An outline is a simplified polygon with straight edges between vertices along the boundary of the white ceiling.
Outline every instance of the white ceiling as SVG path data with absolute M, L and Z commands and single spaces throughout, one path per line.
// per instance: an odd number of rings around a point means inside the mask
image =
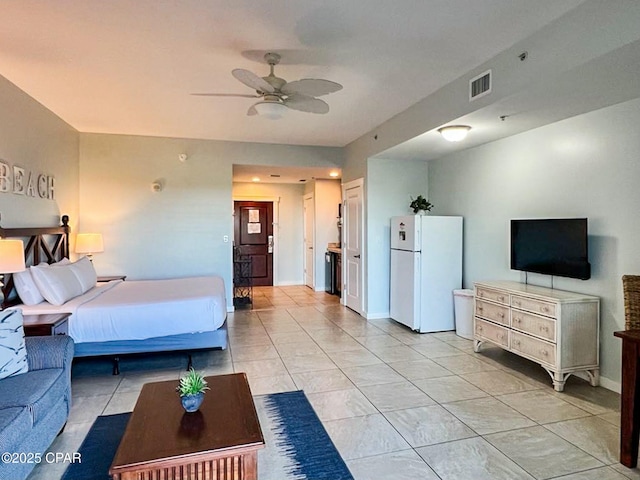
M 313 0 L 54 0 L 1 0 L 0 5 L 0 73 L 80 131 L 304 145 L 344 146 L 578 5 L 584 0 Z M 230 75 L 233 68 L 245 68 L 263 76 L 269 72 L 261 57 L 268 50 L 283 55 L 275 74 L 290 81 L 301 78 L 326 78 L 343 84 L 344 90 L 324 97 L 332 109 L 326 116 L 290 111 L 288 117 L 277 121 L 245 116 L 252 98 L 220 98 L 191 96 L 195 92 L 253 93 Z

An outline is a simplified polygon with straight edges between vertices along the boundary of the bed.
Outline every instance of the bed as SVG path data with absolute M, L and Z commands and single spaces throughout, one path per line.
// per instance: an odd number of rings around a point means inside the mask
M 117 280 L 93 286 L 85 292 L 59 305 L 54 305 L 45 301 L 34 305 L 24 305 L 17 294 L 13 276 L 5 275 L 2 308 L 21 308 L 25 315 L 64 312 L 69 312 L 69 333 L 75 343 L 75 357 L 111 355 L 114 359 L 114 375 L 119 372 L 118 362 L 120 355 L 128 354 L 173 351 L 188 351 L 227 347 L 225 282 L 218 276 L 194 277 L 174 279 L 134 281 Z M 25 257 L 27 265 L 52 264 L 69 257 L 69 234 L 68 217 L 64 216 L 60 227 L 0 229 L 0 237 L 19 237 L 25 241 Z M 189 366 L 191 365 L 191 356 L 189 352 Z

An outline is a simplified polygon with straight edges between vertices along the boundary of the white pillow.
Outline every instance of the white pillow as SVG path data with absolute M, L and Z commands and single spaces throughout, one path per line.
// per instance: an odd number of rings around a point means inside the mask
M 72 269 L 72 265 L 56 266 L 55 267 L 38 265 L 30 267 L 31 274 L 42 296 L 50 303 L 58 306 L 83 293 L 82 286 L 76 275 Z
M 26 305 L 35 305 L 44 301 L 44 299 L 33 279 L 31 272 L 28 270 L 14 273 L 13 277 L 16 290 L 22 302 Z
M 19 272 L 13 273 L 14 282 L 16 290 L 23 304 L 31 306 L 38 304 L 45 300 L 38 288 L 29 269 Z M 71 263 L 68 258 L 65 257 L 59 261 L 50 266 L 63 266 Z M 39 266 L 48 267 L 50 265 L 43 261 Z
M 0 379 L 28 372 L 28 367 L 27 354 L 25 345 L 23 327 L 23 318 L 21 310 L 5 310 L 0 312 Z
M 97 275 L 93 264 L 88 257 L 84 256 L 77 261 L 68 265 L 76 276 L 82 287 L 82 293 L 84 293 L 97 285 Z

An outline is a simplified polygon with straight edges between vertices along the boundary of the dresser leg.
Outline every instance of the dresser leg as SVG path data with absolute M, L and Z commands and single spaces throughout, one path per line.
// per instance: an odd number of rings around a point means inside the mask
M 553 385 L 555 391 L 562 392 L 564 388 L 566 381 L 571 374 L 572 373 L 564 374 L 557 372 L 553 371 L 543 366 L 548 373 L 552 379 Z
M 480 351 L 480 347 L 483 342 L 479 340 L 474 340 L 474 352 L 477 353 Z
M 591 370 L 587 370 L 587 372 L 589 379 L 590 385 L 595 387 L 599 385 L 599 369 L 595 369 Z

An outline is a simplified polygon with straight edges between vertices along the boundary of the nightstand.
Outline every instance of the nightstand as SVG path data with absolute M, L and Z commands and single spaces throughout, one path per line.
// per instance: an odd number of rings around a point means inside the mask
M 97 282 L 100 283 L 104 283 L 112 281 L 120 280 L 124 281 L 126 279 L 126 275 L 113 275 L 111 276 L 98 276 L 97 278 Z
M 24 336 L 39 336 L 60 335 L 64 335 L 68 334 L 68 319 L 72 313 L 66 312 L 62 313 L 33 315 L 24 315 L 23 320 Z

